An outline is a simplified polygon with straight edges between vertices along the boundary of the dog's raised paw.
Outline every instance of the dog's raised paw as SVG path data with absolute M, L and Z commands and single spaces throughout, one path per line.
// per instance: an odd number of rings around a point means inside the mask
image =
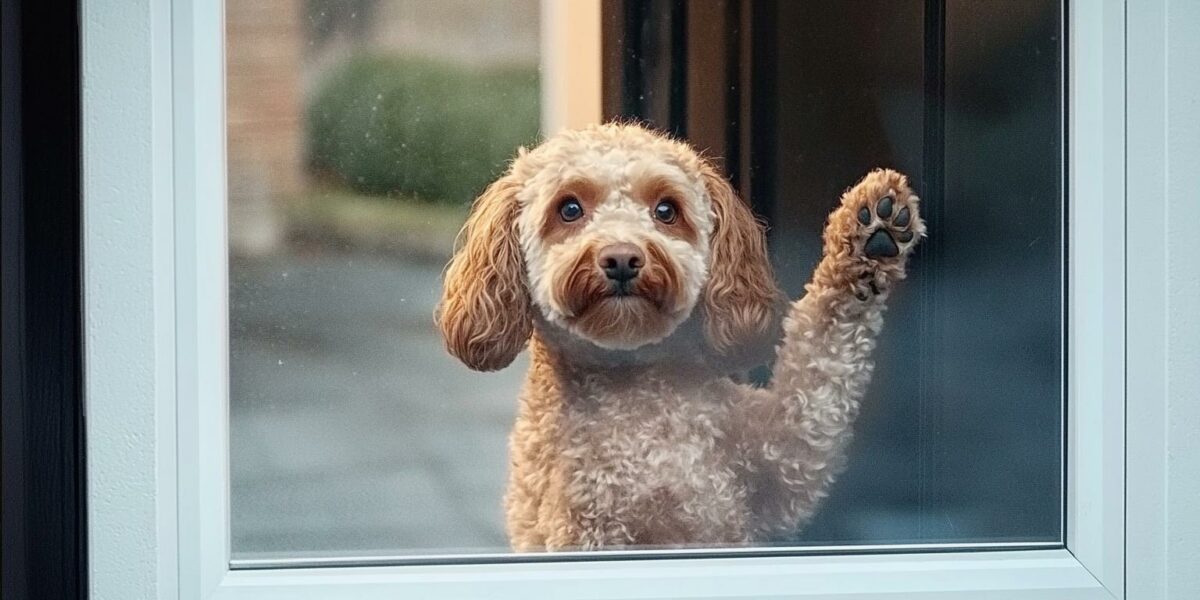
M 917 198 L 908 187 L 904 176 L 888 169 L 871 173 L 848 193 L 844 201 L 855 216 L 857 231 L 851 237 L 855 246 L 854 253 L 872 260 L 886 260 L 906 254 L 914 247 L 924 227 L 918 215 Z
M 832 272 L 840 275 L 838 280 L 849 283 L 854 295 L 861 300 L 882 295 L 897 281 L 904 278 L 906 258 L 925 235 L 926 227 L 919 214 L 919 199 L 909 186 L 905 175 L 889 169 L 880 169 L 871 172 L 843 195 L 840 206 L 831 214 L 825 233 L 826 258 L 831 261 Z

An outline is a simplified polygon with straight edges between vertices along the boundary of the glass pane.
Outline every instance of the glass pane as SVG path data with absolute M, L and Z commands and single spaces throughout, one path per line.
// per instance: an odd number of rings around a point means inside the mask
M 849 4 L 786 2 L 600 2 L 601 14 L 542 12 L 567 6 L 531 0 L 227 0 L 226 9 L 229 186 L 232 548 L 235 561 L 496 554 L 541 549 L 810 548 L 894 544 L 1054 544 L 1062 542 L 1063 255 L 1061 5 L 1050 0 L 878 0 Z M 841 470 L 812 514 L 779 517 L 792 525 L 758 527 L 755 520 L 816 487 L 763 484 L 762 442 L 783 403 L 726 429 L 700 392 L 675 407 L 647 390 L 682 373 L 687 384 L 732 376 L 738 398 L 770 394 L 788 367 L 745 360 L 711 360 L 710 307 L 700 295 L 664 338 L 615 349 L 555 322 L 534 293 L 534 338 L 555 352 L 523 352 L 498 372 L 475 372 L 449 352 L 434 317 L 458 233 L 484 187 L 503 175 L 520 147 L 535 148 L 550 132 L 543 129 L 589 88 L 567 86 L 555 76 L 602 80 L 595 119 L 632 118 L 694 144 L 768 225 L 768 260 L 790 301 L 801 297 L 822 256 L 822 233 L 843 192 L 875 167 L 891 167 L 908 174 L 929 233 L 907 262 L 908 279 L 888 289 L 885 323 L 873 354 L 846 367 L 874 366 Z M 521 459 L 508 440 L 578 426 L 594 433 L 575 446 L 555 445 L 538 458 L 557 465 L 599 456 L 663 415 L 675 424 L 596 472 L 556 471 L 584 501 L 554 514 L 569 501 L 510 471 Z M 551 369 L 566 388 L 611 378 L 630 397 L 652 398 L 622 412 L 616 399 L 591 414 L 584 393 L 541 422 L 518 416 L 519 405 L 545 396 L 536 383 L 522 393 L 530 369 Z M 514 520 L 512 485 L 541 505 L 534 520 L 572 524 L 558 543 Z M 602 63 L 542 68 L 578 51 L 590 20 L 601 26 Z M 646 240 L 692 218 L 687 198 L 675 198 L 680 219 L 645 206 Z M 698 278 L 717 271 L 717 234 L 695 233 L 690 244 L 707 265 Z M 527 235 L 520 244 L 522 269 L 540 266 Z M 613 283 L 626 271 L 597 262 L 594 276 Z M 559 245 L 575 230 L 548 228 L 537 237 Z M 569 376 L 598 355 L 610 363 L 587 376 Z M 767 348 L 783 334 L 777 323 L 752 343 Z M 554 205 L 554 223 L 570 225 L 575 208 Z M 564 160 L 594 175 L 599 162 L 570 155 Z M 692 517 L 728 497 L 726 516 Z M 586 224 L 595 199 L 574 188 Z M 820 385 L 811 383 L 787 397 L 817 398 Z M 605 228 L 604 257 L 624 230 Z M 741 404 L 721 402 L 720 415 L 738 415 Z M 704 459 L 676 471 L 690 450 Z M 699 474 L 720 486 L 684 485 Z M 565 356 L 569 367 L 558 371 L 548 355 Z M 612 482 L 622 464 L 638 475 Z M 800 454 L 777 459 L 781 474 Z M 838 463 L 837 452 L 805 457 Z M 624 261 L 636 283 L 641 265 Z M 518 308 L 511 295 L 493 300 Z M 683 265 L 680 253 L 660 261 Z M 753 269 L 753 252 L 738 257 Z
M 1044 1 L 944 3 L 944 60 L 936 60 L 925 0 L 882 0 L 851 10 L 818 3 L 778 2 L 762 8 L 783 32 L 804 30 L 807 35 L 780 35 L 764 53 L 771 83 L 762 100 L 772 137 L 754 185 L 754 203 L 773 218 L 771 243 L 777 273 L 791 295 L 798 296 L 821 255 L 820 232 L 832 200 L 861 173 L 879 165 L 892 165 L 917 183 L 930 233 L 909 264 L 910 277 L 891 299 L 873 378 L 860 416 L 849 468 L 834 487 L 825 509 L 795 539 L 807 542 L 936 542 L 1060 540 L 1062 527 L 1063 239 L 1060 6 Z M 855 40 L 853 53 L 832 50 L 846 39 Z
M 501 506 L 507 461 L 506 440 L 523 371 L 519 364 L 496 375 L 475 374 L 445 352 L 431 315 L 440 292 L 440 275 L 472 197 L 501 172 L 517 146 L 537 141 L 539 123 L 538 2 L 376 2 L 369 0 L 232 0 L 226 4 L 230 245 L 232 545 L 235 557 L 493 549 L 505 546 Z

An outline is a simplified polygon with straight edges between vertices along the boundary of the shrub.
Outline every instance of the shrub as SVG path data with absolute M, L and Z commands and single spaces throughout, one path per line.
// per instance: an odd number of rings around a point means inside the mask
M 405 195 L 429 200 L 456 203 L 468 202 L 504 169 L 518 147 L 535 142 L 540 118 L 537 69 L 512 67 L 479 69 L 431 61 L 392 57 L 361 56 L 345 62 L 322 83 L 308 111 L 308 142 L 310 165 L 323 174 L 332 175 L 357 192 L 381 195 Z

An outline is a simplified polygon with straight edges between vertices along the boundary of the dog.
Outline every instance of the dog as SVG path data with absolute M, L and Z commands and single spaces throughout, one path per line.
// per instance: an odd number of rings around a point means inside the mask
M 545 551 L 743 545 L 791 535 L 811 517 L 844 465 L 847 444 L 873 369 L 871 359 L 890 291 L 904 277 L 906 260 L 926 230 L 905 176 L 892 170 L 874 170 L 844 194 L 824 229 L 824 252 L 802 299 L 785 306 L 768 261 L 764 229 L 713 165 L 685 143 L 630 123 L 613 123 L 556 134 L 531 150 L 521 149 L 507 171 L 475 200 L 444 276 L 443 294 L 435 315 L 448 351 L 473 370 L 501 370 L 527 347 L 532 358 L 509 443 L 511 464 L 505 501 L 506 525 L 512 547 L 518 551 Z M 758 387 L 735 382 L 730 375 L 761 360 L 778 339 L 783 321 L 770 384 Z

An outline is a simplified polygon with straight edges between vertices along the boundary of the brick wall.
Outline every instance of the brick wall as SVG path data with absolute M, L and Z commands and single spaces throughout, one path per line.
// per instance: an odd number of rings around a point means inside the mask
M 305 33 L 302 20 L 303 0 L 231 0 L 226 3 L 227 100 L 230 243 L 235 252 L 260 253 L 273 250 L 282 239 L 282 226 L 278 205 L 302 189 L 304 152 L 301 89 L 302 53 Z

